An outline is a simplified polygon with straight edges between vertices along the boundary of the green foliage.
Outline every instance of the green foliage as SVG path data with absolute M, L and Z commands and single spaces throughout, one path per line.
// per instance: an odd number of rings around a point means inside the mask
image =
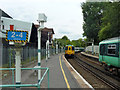
M 54 47 L 55 45 L 56 40 L 57 41 L 59 45 L 60 49 L 61 47 L 65 47 L 67 45 L 74 45 L 76 47 L 84 47 L 85 45 L 85 40 L 87 39 L 82 40 L 84 39 L 81 38 L 77 40 L 74 40 L 70 41 L 67 36 L 63 36 L 63 37 L 59 39 L 56 39 L 52 42 L 54 42 Z
M 69 44 L 71 44 L 71 42 L 68 38 L 67 36 L 63 36 L 63 37 L 59 39 L 55 39 L 54 42 L 54 47 L 56 42 L 56 40 L 59 45 L 59 47 L 64 47 Z
M 103 40 L 110 37 L 112 34 L 111 32 L 108 36 L 108 34 L 110 31 L 109 27 L 110 28 L 111 27 L 110 23 L 106 23 L 108 24 L 102 28 L 99 32 L 99 39 L 102 40 Z
M 99 39 L 98 41 L 98 33 L 100 29 L 101 21 L 102 16 L 103 4 L 98 2 L 88 2 L 84 3 L 81 5 L 82 9 L 84 22 L 83 25 L 83 29 L 84 31 L 83 36 L 85 36 L 89 39 L 94 39 L 94 41 L 98 43 Z
M 84 22 L 83 25 L 83 29 L 84 31 L 83 36 L 86 36 L 89 40 L 94 39 L 95 43 L 97 43 L 102 40 L 109 38 L 116 37 L 120 36 L 120 24 L 119 26 L 120 20 L 120 2 L 86 2 L 81 5 L 82 9 Z
M 105 7 L 103 15 L 103 18 L 101 19 L 102 21 L 101 30 L 99 31 L 99 35 L 98 35 L 100 40 L 108 39 L 109 38 L 116 37 L 120 36 L 120 32 L 118 31 L 120 31 L 120 27 L 119 22 L 120 24 L 120 17 L 119 19 L 120 13 L 120 2 L 115 2 L 111 3 L 105 3 Z
M 85 45 L 85 41 L 81 38 L 77 40 L 72 40 L 72 45 L 74 45 L 76 47 L 84 47 Z
M 62 39 L 65 40 L 69 40 L 67 36 L 63 36 Z

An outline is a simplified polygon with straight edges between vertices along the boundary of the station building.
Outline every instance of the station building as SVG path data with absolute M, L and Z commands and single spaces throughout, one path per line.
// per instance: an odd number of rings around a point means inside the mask
M 37 29 L 39 26 L 40 25 L 36 25 L 33 23 L 27 22 L 13 19 L 13 17 L 12 17 L 2 10 L 0 8 L 0 64 L 4 64 L 11 63 L 12 61 L 9 60 L 11 60 L 13 60 L 15 63 L 15 59 L 14 61 L 13 59 L 16 57 L 13 56 L 10 58 L 9 59 L 10 54 L 9 56 L 9 49 L 13 46 L 10 46 L 8 42 L 5 40 L 6 36 L 6 30 L 10 30 L 10 25 L 13 25 L 15 31 L 16 30 L 26 30 L 24 31 L 28 30 L 31 34 L 29 35 L 30 39 L 28 40 L 29 42 L 22 48 L 24 49 L 22 53 L 23 60 L 25 60 L 29 58 L 31 58 L 31 57 L 34 53 L 34 48 L 37 51 L 38 45 Z M 41 48 L 44 49 L 45 49 L 46 43 L 46 42 L 48 39 L 48 31 L 50 35 L 49 36 L 50 45 L 52 45 L 53 36 L 54 32 L 53 28 L 49 28 L 45 27 L 44 30 L 41 31 Z M 13 51 L 12 54 L 15 55 L 15 54 Z M 36 51 L 36 56 L 37 54 L 37 53 Z M 12 58 L 14 58 L 12 59 L 11 59 Z M 1 65 L 0 66 L 1 68 Z
M 0 8 L 0 13 L 2 13 L 2 16 L 0 21 L 1 21 L 0 29 L 1 27 L 0 33 L 0 37 L 2 40 L 3 46 L 7 46 L 8 48 L 9 44 L 8 46 L 8 42 L 5 41 L 6 35 L 6 30 L 10 30 L 10 25 L 14 25 L 14 30 L 26 30 L 31 31 L 28 33 L 31 33 L 29 37 L 30 37 L 29 43 L 28 43 L 25 45 L 33 46 L 37 48 L 38 42 L 37 33 L 37 29 L 39 26 L 40 25 L 36 25 L 33 23 L 26 22 L 18 20 L 13 19 L 13 18 L 2 10 Z M 54 33 L 55 35 L 53 28 L 49 28 L 45 27 L 41 32 L 41 47 L 44 48 L 45 48 L 46 42 L 48 39 L 48 34 L 49 32 L 49 37 L 50 45 L 52 45 L 53 35 Z

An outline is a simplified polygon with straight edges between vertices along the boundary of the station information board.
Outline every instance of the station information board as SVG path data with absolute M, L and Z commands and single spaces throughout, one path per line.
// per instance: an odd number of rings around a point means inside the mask
M 28 31 L 16 30 L 6 30 L 6 41 L 20 42 L 27 42 L 28 40 Z

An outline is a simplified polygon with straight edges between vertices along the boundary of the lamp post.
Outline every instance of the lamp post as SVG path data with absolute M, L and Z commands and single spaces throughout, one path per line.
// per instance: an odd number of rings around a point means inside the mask
M 50 58 L 50 54 L 49 47 L 49 31 L 48 33 L 48 60 Z
M 46 61 L 47 63 L 48 55 L 48 39 L 46 42 Z
M 92 47 L 92 56 L 94 53 L 94 40 L 93 38 Z
M 58 54 L 58 45 L 56 40 L 56 54 Z
M 41 13 L 38 15 L 38 20 L 37 20 L 39 24 L 40 27 L 39 27 L 37 31 L 38 33 L 38 68 L 41 68 L 41 30 L 45 29 L 44 28 L 44 22 L 48 21 L 47 20 L 47 16 L 46 18 L 45 14 Z M 38 82 L 40 82 L 41 76 L 41 70 L 38 70 Z

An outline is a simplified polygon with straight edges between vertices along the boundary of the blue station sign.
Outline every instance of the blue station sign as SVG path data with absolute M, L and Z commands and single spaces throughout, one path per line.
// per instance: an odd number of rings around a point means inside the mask
M 14 30 L 7 30 L 6 33 L 6 41 L 12 41 L 23 42 L 27 42 L 28 40 L 28 31 Z

